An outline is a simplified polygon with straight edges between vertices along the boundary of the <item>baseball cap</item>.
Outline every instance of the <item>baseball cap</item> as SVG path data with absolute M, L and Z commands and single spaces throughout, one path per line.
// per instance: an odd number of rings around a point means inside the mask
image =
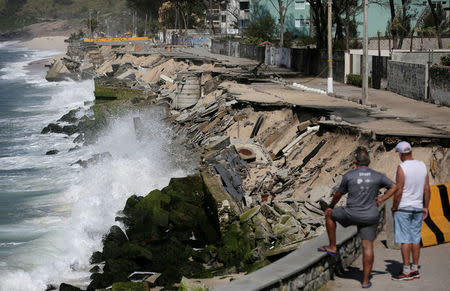
M 412 147 L 411 146 L 408 142 L 404 141 L 402 141 L 398 143 L 395 148 L 396 152 L 403 153 L 410 153 L 412 151 Z

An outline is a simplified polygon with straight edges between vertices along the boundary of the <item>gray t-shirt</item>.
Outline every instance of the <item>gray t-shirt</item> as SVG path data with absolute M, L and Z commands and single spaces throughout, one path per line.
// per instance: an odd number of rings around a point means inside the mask
M 395 183 L 384 175 L 367 167 L 358 167 L 358 168 L 349 172 L 344 175 L 341 183 L 338 189 L 338 191 L 344 194 L 348 192 L 347 204 L 346 208 L 347 212 L 356 218 L 360 219 L 362 223 L 372 223 L 378 221 L 378 210 L 375 198 L 377 197 L 379 189 L 384 188 L 388 189 Z

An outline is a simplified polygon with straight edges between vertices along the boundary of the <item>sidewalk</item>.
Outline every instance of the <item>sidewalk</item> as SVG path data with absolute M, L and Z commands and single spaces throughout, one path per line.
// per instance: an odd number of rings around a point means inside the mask
M 358 123 L 361 128 L 369 129 L 374 131 L 379 134 L 404 134 L 422 136 L 427 136 L 450 137 L 450 108 L 445 106 L 440 106 L 408 98 L 392 92 L 384 90 L 370 89 L 369 90 L 368 104 L 376 104 L 378 107 L 369 110 L 368 118 Z M 342 96 L 351 99 L 360 99 L 362 89 L 358 87 L 347 85 L 342 83 L 334 82 L 334 91 L 337 96 Z M 327 79 L 319 78 L 311 80 L 311 78 L 297 78 L 288 80 L 291 82 L 296 82 L 309 87 L 326 90 L 327 84 Z
M 372 89 L 369 90 L 369 103 L 374 104 L 364 106 L 348 100 L 361 98 L 361 88 L 335 82 L 334 86 L 335 92 L 340 98 L 303 90 L 279 83 L 267 82 L 265 83 L 240 84 L 228 83 L 227 89 L 236 93 L 239 99 L 257 102 L 276 103 L 284 102 L 308 108 L 314 108 L 326 110 L 359 128 L 372 131 L 379 135 L 387 135 L 400 136 L 450 138 L 450 107 L 440 106 L 407 98 L 389 91 Z M 305 78 L 284 79 L 289 83 L 299 83 L 311 88 L 326 90 L 327 80 L 318 78 L 313 80 Z
M 402 264 L 400 250 L 395 250 L 387 249 L 383 243 L 386 238 L 386 232 L 382 231 L 378 236 L 374 244 L 375 261 L 373 266 L 371 282 L 372 286 L 369 290 L 379 291 L 398 290 L 450 290 L 448 281 L 450 264 L 449 258 L 450 252 L 450 243 L 443 244 L 424 248 L 421 249 L 420 264 L 420 268 L 421 278 L 410 281 L 395 281 L 391 280 L 392 274 L 396 274 L 402 270 Z M 361 290 L 362 268 L 362 260 L 361 256 L 347 269 L 347 272 L 340 276 L 335 276 L 334 280 L 329 281 L 327 285 L 319 289 L 321 291 L 332 291 Z

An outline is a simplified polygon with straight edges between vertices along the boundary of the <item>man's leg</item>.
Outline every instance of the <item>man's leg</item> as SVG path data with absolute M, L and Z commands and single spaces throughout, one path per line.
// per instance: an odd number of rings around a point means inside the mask
M 403 269 L 408 268 L 410 267 L 410 263 L 411 245 L 413 244 L 409 243 L 402 243 L 401 247 L 401 251 L 403 263 Z
M 327 215 L 326 218 L 326 227 L 329 240 L 329 245 L 324 247 L 327 250 L 335 253 L 336 251 L 337 253 L 336 238 L 336 224 L 335 220 L 330 216 L 332 215 Z
M 361 242 L 363 250 L 363 277 L 362 286 L 364 287 L 369 285 L 370 281 L 370 275 L 372 270 L 374 259 L 373 245 L 373 241 L 369 240 L 362 240 Z
M 417 243 L 413 243 L 412 245 L 411 243 L 412 249 L 412 256 L 414 266 L 419 264 L 420 248 L 421 248 L 420 243 L 416 244 Z

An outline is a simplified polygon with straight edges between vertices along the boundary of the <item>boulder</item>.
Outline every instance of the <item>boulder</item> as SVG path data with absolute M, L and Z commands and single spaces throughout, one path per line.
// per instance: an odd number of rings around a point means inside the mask
M 81 291 L 81 289 L 72 285 L 64 283 L 60 284 L 59 290 L 62 291 Z
M 56 133 L 63 133 L 63 128 L 59 125 L 54 123 L 50 123 L 49 125 L 44 128 L 41 132 L 41 134 L 46 134 L 51 132 Z
M 209 290 L 205 285 L 198 281 L 197 281 L 190 279 L 187 278 L 183 276 L 178 290 L 181 291 L 205 291 Z
M 48 151 L 47 150 L 46 155 L 55 155 L 59 153 L 59 151 L 55 149 L 53 150 Z
M 65 125 L 67 126 L 63 126 L 62 130 L 64 131 L 62 132 L 70 136 L 71 135 L 72 135 L 79 131 L 78 126 L 74 125 Z
M 117 282 L 112 284 L 112 291 L 144 291 L 148 290 L 148 283 L 146 282 Z
M 58 121 L 59 122 L 61 122 L 76 123 L 78 120 L 77 116 L 76 118 L 77 109 L 72 109 L 74 110 L 71 110 L 60 118 Z

